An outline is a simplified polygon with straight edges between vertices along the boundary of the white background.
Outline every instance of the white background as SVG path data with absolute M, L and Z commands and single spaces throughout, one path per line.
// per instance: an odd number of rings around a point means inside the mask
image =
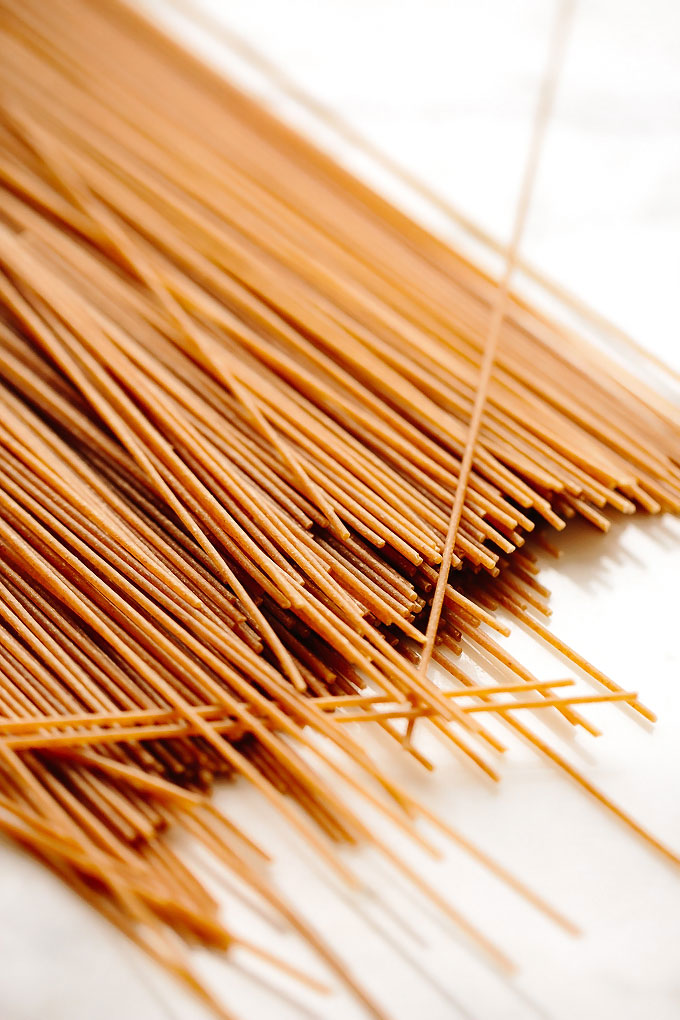
M 680 868 L 669 867 L 555 771 L 509 740 L 500 789 L 482 780 L 440 747 L 423 744 L 439 763 L 436 776 L 426 777 L 379 745 L 376 752 L 413 792 L 541 891 L 584 929 L 578 940 L 561 932 L 433 834 L 446 853 L 443 863 L 431 864 L 387 830 L 384 834 L 517 962 L 520 974 L 510 982 L 497 976 L 377 859 L 363 852 L 346 858 L 376 893 L 348 899 L 250 791 L 234 785 L 220 793 L 220 802 L 278 852 L 275 875 L 374 993 L 394 1020 L 529 1020 L 540 1017 L 555 1020 L 673 1020 L 680 1016 Z M 215 0 L 212 8 L 314 94 L 500 239 L 508 237 L 554 6 L 550 2 L 333 0 L 231 0 L 228 5 Z M 642 3 L 593 0 L 578 6 L 523 250 L 534 263 L 619 323 L 646 346 L 680 367 L 677 300 L 680 264 L 680 6 L 671 0 Z M 650 734 L 622 709 L 603 707 L 587 713 L 605 732 L 597 741 L 539 728 L 585 773 L 668 843 L 680 851 L 680 693 L 678 689 L 678 578 L 680 574 L 680 526 L 676 520 L 638 519 L 615 524 L 606 538 L 578 523 L 557 540 L 566 553 L 558 566 L 547 560 L 543 580 L 554 592 L 554 630 L 658 711 L 659 723 Z M 7 845 L 0 847 L 0 1020 L 196 1020 L 205 1014 L 52 879 Z M 327 1000 L 305 994 L 241 954 L 231 963 L 201 959 L 198 963 L 238 1016 L 252 1020 L 350 1020 L 363 1014 L 342 992 Z M 274 935 L 224 890 L 227 921 L 322 975 L 322 967 L 291 935 Z M 544 679 L 571 675 L 565 664 L 517 634 L 511 649 Z M 273 96 L 272 87 L 231 56 L 225 61 L 264 96 Z M 319 132 L 353 166 L 363 161 Z M 213 31 L 205 52 L 223 52 Z M 407 199 L 391 181 L 380 183 Z

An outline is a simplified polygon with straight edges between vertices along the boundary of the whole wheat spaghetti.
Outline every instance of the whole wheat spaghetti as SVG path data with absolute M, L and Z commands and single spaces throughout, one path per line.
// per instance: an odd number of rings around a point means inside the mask
M 170 846 L 166 833 L 181 830 L 203 845 L 264 906 L 298 931 L 375 1017 L 382 1009 L 267 876 L 268 851 L 212 806 L 209 791 L 220 778 L 242 776 L 288 821 L 343 883 L 362 884 L 340 846 L 366 842 L 458 927 L 501 970 L 513 969 L 505 952 L 381 839 L 350 804 L 350 792 L 433 855 L 422 820 L 447 834 L 556 924 L 574 932 L 573 921 L 430 811 L 376 764 L 370 750 L 376 728 L 427 770 L 415 726 L 431 729 L 468 765 L 497 780 L 504 730 L 527 742 L 674 864 L 679 858 L 522 721 L 535 712 L 597 734 L 585 711 L 592 702 L 623 702 L 648 720 L 652 711 L 579 655 L 540 621 L 551 614 L 531 544 L 578 515 L 605 531 L 611 514 L 680 510 L 680 416 L 676 408 L 508 289 L 530 186 L 524 193 L 505 279 L 498 283 L 356 179 L 117 0 L 0 1 L 0 403 L 0 827 L 198 994 L 218 1015 L 229 1016 L 190 968 L 185 944 L 246 948 L 323 992 L 318 983 L 223 924 L 216 900 Z M 572 678 L 538 679 L 506 651 L 509 617 L 591 678 L 595 694 L 572 690 Z M 492 663 L 488 683 L 472 682 L 459 656 L 472 648 Z M 435 683 L 426 667 L 432 658 L 447 683 Z

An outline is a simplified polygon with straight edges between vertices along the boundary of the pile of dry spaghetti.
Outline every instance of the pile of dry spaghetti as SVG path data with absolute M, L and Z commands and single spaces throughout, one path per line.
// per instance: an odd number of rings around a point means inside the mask
M 381 841 L 342 797 L 349 790 L 424 844 L 419 817 L 462 839 L 377 768 L 370 750 L 376 728 L 428 768 L 417 742 L 420 728 L 435 729 L 454 751 L 494 778 L 501 740 L 485 723 L 490 714 L 556 764 L 664 854 L 676 859 L 521 721 L 523 712 L 558 713 L 571 725 L 595 731 L 577 703 L 621 699 L 650 719 L 650 711 L 544 628 L 547 595 L 526 539 L 580 515 L 604 531 L 611 513 L 680 511 L 680 413 L 613 363 L 515 297 L 509 299 L 463 505 L 432 656 L 448 683 L 433 683 L 420 657 L 478 386 L 496 283 L 114 0 L 1 0 L 0 98 L 0 827 L 226 1016 L 189 969 L 183 943 L 222 947 L 247 942 L 224 926 L 212 896 L 173 851 L 164 834 L 180 828 L 202 843 L 304 936 L 376 1017 L 381 1010 L 267 878 L 265 852 L 210 805 L 209 788 L 221 776 L 240 776 L 252 783 L 348 882 L 353 877 L 336 844 L 371 842 L 502 967 L 506 957 Z M 540 681 L 504 651 L 499 606 L 592 678 L 599 693 L 570 697 L 569 681 Z M 479 648 L 494 667 L 484 688 L 467 676 L 458 657 L 464 648 Z M 482 859 L 553 919 L 568 926 L 556 911 L 487 858 Z

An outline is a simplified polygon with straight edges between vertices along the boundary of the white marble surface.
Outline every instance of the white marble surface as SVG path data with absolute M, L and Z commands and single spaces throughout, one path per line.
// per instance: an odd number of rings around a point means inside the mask
M 503 768 L 502 789 L 492 788 L 434 744 L 438 773 L 426 779 L 401 761 L 392 764 L 408 787 L 531 882 L 584 928 L 581 939 L 567 937 L 449 847 L 438 865 L 413 852 L 411 859 L 516 960 L 520 974 L 510 982 L 496 976 L 381 865 L 366 854 L 350 857 L 357 871 L 375 884 L 376 897 L 348 902 L 331 889 L 317 865 L 248 790 L 235 785 L 220 795 L 252 831 L 281 848 L 276 875 L 371 988 L 394 1020 L 532 1020 L 539 1017 L 554 1020 L 675 1020 L 680 1014 L 680 876 L 554 771 L 511 742 Z M 313 92 L 499 237 L 507 237 L 553 5 L 543 0 L 461 2 L 357 0 L 212 1 L 212 8 Z M 525 243 L 525 254 L 679 367 L 677 292 L 680 261 L 680 6 L 672 0 L 580 3 Z M 650 734 L 615 707 L 589 710 L 606 735 L 557 741 L 567 756 L 657 834 L 680 851 L 680 702 L 677 633 L 680 524 L 675 520 L 618 523 L 605 538 L 578 524 L 558 540 L 567 552 L 559 567 L 545 563 L 545 581 L 554 591 L 554 630 L 656 709 L 661 721 Z M 0 1020 L 200 1020 L 202 1011 L 46 874 L 6 845 L 0 847 Z M 358 1020 L 361 1011 L 341 992 L 329 1000 L 301 994 L 291 982 L 271 978 L 288 999 L 270 993 L 263 969 L 238 956 L 232 964 L 202 958 L 199 963 L 238 1016 L 252 1020 Z M 322 975 L 321 966 L 289 935 L 275 935 L 224 889 L 226 918 Z M 512 647 L 543 677 L 565 676 L 565 664 L 516 635 Z M 267 96 L 272 89 L 230 57 L 230 64 Z M 148 7 L 168 9 L 164 0 L 148 0 Z M 214 33 L 206 48 L 218 53 Z

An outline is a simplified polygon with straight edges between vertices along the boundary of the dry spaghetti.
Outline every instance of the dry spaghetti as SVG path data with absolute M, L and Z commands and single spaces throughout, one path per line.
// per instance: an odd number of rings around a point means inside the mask
M 417 820 L 436 825 L 558 924 L 573 931 L 573 922 L 414 799 L 373 761 L 369 745 L 376 726 L 425 768 L 432 768 L 415 740 L 414 724 L 435 730 L 456 754 L 495 780 L 503 730 L 486 725 L 489 715 L 561 769 L 670 860 L 679 859 L 523 723 L 518 713 L 558 713 L 571 725 L 598 732 L 577 705 L 622 701 L 650 720 L 652 712 L 543 626 L 548 597 L 526 539 L 579 515 L 606 531 L 610 514 L 680 510 L 680 416 L 670 404 L 445 245 L 120 3 L 1 1 L 0 126 L 0 542 L 0 826 L 222 1014 L 228 1015 L 191 972 L 183 942 L 246 947 L 291 973 L 291 967 L 224 926 L 214 898 L 167 844 L 166 831 L 184 829 L 308 940 L 375 1017 L 382 1010 L 265 875 L 266 851 L 210 805 L 209 790 L 219 778 L 241 775 L 284 816 L 346 883 L 358 882 L 337 844 L 370 843 L 501 969 L 513 966 L 504 953 L 377 836 L 347 801 L 350 791 L 434 853 Z M 508 615 L 591 677 L 599 693 L 571 692 L 569 679 L 542 682 L 490 635 L 508 635 Z M 458 658 L 469 647 L 483 652 L 502 678 L 474 684 Z M 426 671 L 431 656 L 448 682 L 443 688 Z

